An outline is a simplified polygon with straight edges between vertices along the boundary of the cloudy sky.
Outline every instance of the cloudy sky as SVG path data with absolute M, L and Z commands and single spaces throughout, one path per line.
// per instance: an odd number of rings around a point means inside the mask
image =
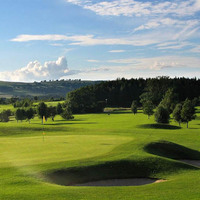
M 177 76 L 194 77 L 200 78 L 200 0 L 91 0 L 7 0 L 1 2 L 0 13 L 0 80 L 15 81 L 34 81 L 65 78 L 92 80 L 109 80 L 123 77 L 127 78 L 148 77 L 154 77 L 163 75 L 173 77 Z

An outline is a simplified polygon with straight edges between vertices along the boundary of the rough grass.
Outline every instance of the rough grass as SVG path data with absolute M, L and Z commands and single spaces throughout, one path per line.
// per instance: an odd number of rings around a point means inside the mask
M 199 184 L 200 178 L 200 173 L 199 169 L 173 159 L 185 158 L 198 159 L 200 148 L 200 139 L 199 135 L 200 127 L 200 123 L 199 118 L 190 123 L 189 130 L 184 123 L 181 128 L 163 128 L 162 126 L 150 127 L 145 125 L 154 124 L 153 116 L 150 120 L 141 111 L 135 115 L 122 111 L 120 112 L 108 114 L 97 114 L 75 115 L 75 120 L 69 121 L 65 121 L 58 117 L 55 118 L 55 123 L 49 120 L 44 127 L 46 135 L 43 143 L 43 138 L 42 131 L 43 127 L 40 120 L 36 118 L 29 123 L 27 122 L 18 123 L 13 119 L 8 123 L 0 123 L 0 199 L 56 199 L 60 200 L 64 199 L 77 200 L 81 199 L 88 200 L 108 200 L 124 199 L 129 200 L 140 199 L 145 200 L 172 199 L 191 200 L 199 199 L 200 188 Z M 81 187 L 59 186 L 60 183 L 51 179 L 53 175 L 60 175 L 66 184 L 73 182 L 82 182 L 90 180 L 96 180 L 116 178 L 145 177 L 167 179 L 166 182 L 142 186 L 130 187 Z M 178 126 L 173 121 L 170 126 Z

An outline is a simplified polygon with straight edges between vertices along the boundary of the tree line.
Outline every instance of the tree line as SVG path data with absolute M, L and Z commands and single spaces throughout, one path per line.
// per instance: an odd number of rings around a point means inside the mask
M 123 78 L 112 81 L 103 82 L 95 85 L 86 86 L 73 91 L 67 94 L 66 102 L 71 109 L 73 113 L 91 113 L 102 112 L 105 107 L 130 107 L 133 100 L 138 102 L 139 106 L 142 106 L 145 102 L 147 105 L 146 99 L 153 103 L 154 108 L 158 106 L 168 89 L 173 89 L 174 94 L 176 94 L 177 101 L 181 102 L 188 98 L 188 99 L 192 100 L 196 98 L 199 105 L 200 87 L 200 79 L 192 78 L 194 79 L 184 78 L 174 78 L 174 79 L 167 77 L 161 77 L 145 79 L 141 78 L 137 79 L 132 79 L 128 80 Z
M 60 115 L 63 119 L 69 120 L 74 118 L 71 111 L 68 107 L 65 106 L 65 104 L 58 103 L 57 106 L 48 106 L 43 102 L 42 102 L 38 104 L 36 108 L 30 107 L 23 107 L 17 108 L 15 112 L 11 112 L 11 110 L 3 110 L 0 114 L 0 122 L 8 122 L 10 116 L 14 115 L 14 116 L 18 123 L 18 121 L 22 121 L 21 122 L 24 120 L 29 121 L 29 124 L 32 118 L 33 120 L 36 114 L 41 120 L 42 118 L 42 124 L 43 122 L 43 118 L 45 118 L 46 122 L 50 117 L 53 122 L 56 115 Z

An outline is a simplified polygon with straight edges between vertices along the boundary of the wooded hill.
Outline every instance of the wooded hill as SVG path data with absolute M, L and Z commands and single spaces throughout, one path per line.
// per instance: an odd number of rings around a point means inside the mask
M 77 89 L 81 87 L 98 83 L 102 82 L 100 81 L 91 81 L 71 80 L 61 80 L 59 81 L 46 81 L 30 83 L 14 82 L 4 82 L 0 81 L 0 96 L 1 98 L 20 97 L 32 97 L 36 96 L 41 97 L 55 97 L 53 98 L 61 97 L 65 97 L 67 93 L 73 90 Z

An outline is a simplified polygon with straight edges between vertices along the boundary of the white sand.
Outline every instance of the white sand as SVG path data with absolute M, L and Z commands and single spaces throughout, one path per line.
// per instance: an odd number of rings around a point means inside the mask
M 144 185 L 148 184 L 155 183 L 163 182 L 164 180 L 151 179 L 147 178 L 134 178 L 130 179 L 115 179 L 103 180 L 90 182 L 79 184 L 72 185 L 75 186 L 137 186 Z

